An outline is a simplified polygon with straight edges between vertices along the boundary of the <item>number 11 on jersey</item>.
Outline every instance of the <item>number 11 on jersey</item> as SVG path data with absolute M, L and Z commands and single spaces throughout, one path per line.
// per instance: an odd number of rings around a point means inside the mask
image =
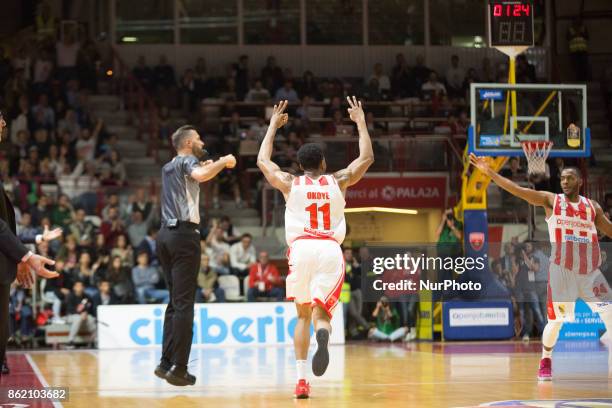
M 330 203 L 327 203 L 318 207 L 316 202 L 305 208 L 305 209 L 310 215 L 310 227 L 313 229 L 318 229 L 319 222 L 318 221 L 318 212 L 321 212 L 323 217 L 323 230 L 330 230 L 331 226 L 330 215 Z

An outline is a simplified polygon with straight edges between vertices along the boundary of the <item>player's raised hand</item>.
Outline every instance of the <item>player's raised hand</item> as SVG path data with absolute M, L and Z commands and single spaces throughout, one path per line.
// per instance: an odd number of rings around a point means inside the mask
M 278 102 L 280 103 L 275 105 L 274 104 L 273 113 L 270 119 L 270 125 L 271 125 L 278 129 L 285 125 L 288 121 L 288 114 L 284 112 L 288 105 L 288 100 Z
M 481 157 L 477 156 L 473 153 L 470 153 L 469 159 L 471 164 L 486 174 L 487 174 L 493 171 L 489 165 L 488 160 L 486 157 Z
M 356 123 L 365 122 L 365 116 L 362 106 L 361 101 L 358 101 L 355 96 L 347 96 L 347 99 L 349 106 L 348 112 L 351 120 Z

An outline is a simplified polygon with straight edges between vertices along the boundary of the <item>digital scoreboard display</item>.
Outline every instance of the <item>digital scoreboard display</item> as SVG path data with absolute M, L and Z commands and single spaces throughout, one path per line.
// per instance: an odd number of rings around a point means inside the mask
M 531 0 L 489 0 L 489 21 L 490 43 L 491 47 L 510 46 L 534 46 L 534 8 Z

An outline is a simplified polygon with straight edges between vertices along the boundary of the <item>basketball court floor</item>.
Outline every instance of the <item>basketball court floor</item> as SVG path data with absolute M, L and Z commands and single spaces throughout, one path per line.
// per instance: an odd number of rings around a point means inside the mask
M 540 354 L 540 344 L 515 342 L 471 343 L 440 343 L 388 344 L 358 343 L 331 347 L 331 362 L 326 376 L 312 380 L 312 399 L 296 401 L 292 399 L 295 373 L 292 347 L 283 347 L 198 348 L 192 351 L 190 369 L 199 378 L 195 387 L 173 388 L 152 374 L 159 357 L 158 350 L 99 350 L 12 352 L 8 357 L 13 373 L 2 378 L 0 389 L 42 387 L 69 387 L 69 401 L 60 403 L 23 401 L 0 401 L 0 403 L 25 404 L 0 406 L 63 407 L 126 407 L 289 407 L 452 407 L 487 406 L 578 407 L 612 406 L 612 379 L 607 348 L 597 343 L 561 343 L 554 357 L 554 382 L 539 384 L 535 378 Z

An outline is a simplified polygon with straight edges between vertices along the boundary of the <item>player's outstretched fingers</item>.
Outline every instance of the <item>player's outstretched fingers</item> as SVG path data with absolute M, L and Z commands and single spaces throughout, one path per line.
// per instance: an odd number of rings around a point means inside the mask
M 354 108 L 353 101 L 352 101 L 350 96 L 348 96 L 346 97 L 350 108 Z

